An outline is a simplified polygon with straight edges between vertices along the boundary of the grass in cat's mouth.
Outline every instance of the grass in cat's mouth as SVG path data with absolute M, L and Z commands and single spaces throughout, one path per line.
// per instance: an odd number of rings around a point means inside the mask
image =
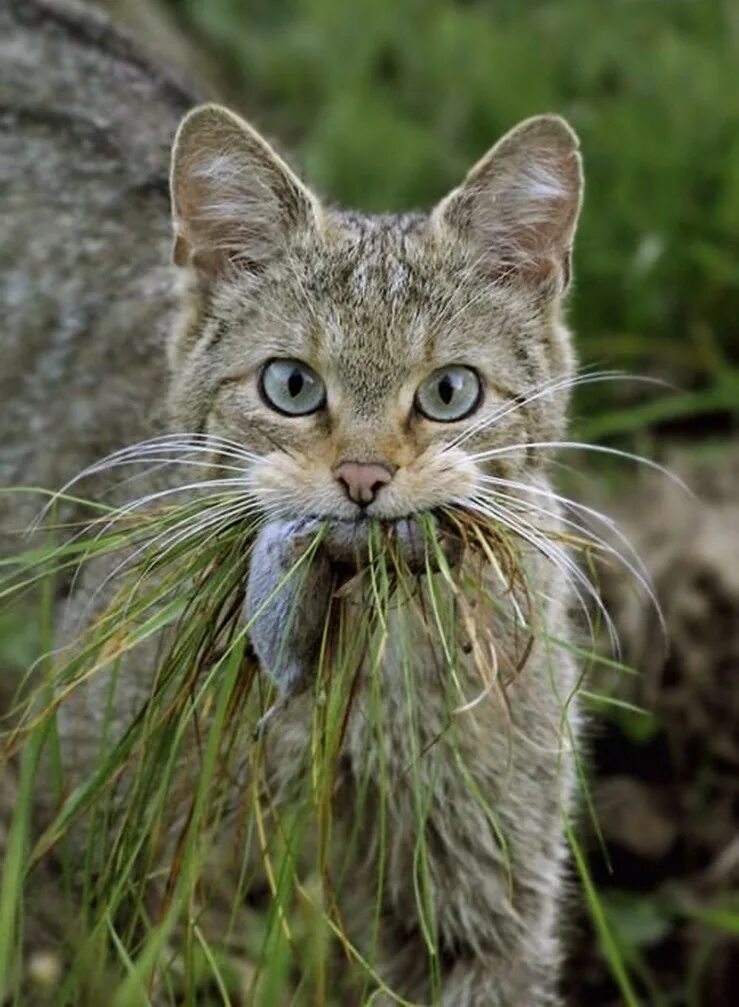
M 18 594 L 88 562 L 106 562 L 113 572 L 95 618 L 70 647 L 39 664 L 18 704 L 18 722 L 1 737 L 6 755 L 54 736 L 56 712 L 95 676 L 107 675 L 113 696 L 130 660 L 147 662 L 153 673 L 150 689 L 126 725 L 103 723 L 100 757 L 90 778 L 65 782 L 60 763 L 59 808 L 24 863 L 28 869 L 60 845 L 74 824 L 85 820 L 89 852 L 83 868 L 88 934 L 71 952 L 78 966 L 95 951 L 114 968 L 149 977 L 177 923 L 195 940 L 206 852 L 219 833 L 229 833 L 236 793 L 237 816 L 250 839 L 238 838 L 261 863 L 273 895 L 270 936 L 255 953 L 261 968 L 279 933 L 298 956 L 297 922 L 308 904 L 327 936 L 333 934 L 355 964 L 360 956 L 345 934 L 335 898 L 343 875 L 331 873 L 326 860 L 342 744 L 358 702 L 368 732 L 383 732 L 382 663 L 388 646 L 397 650 L 409 732 L 419 731 L 417 685 L 409 671 L 419 631 L 434 638 L 439 659 L 439 687 L 447 699 L 446 721 L 437 740 L 455 748 L 458 722 L 488 696 L 501 695 L 528 659 L 536 616 L 516 535 L 492 518 L 456 507 L 389 521 L 332 522 L 341 533 L 333 546 L 331 527 L 320 529 L 288 577 L 309 576 L 312 558 L 320 548 L 354 549 L 353 531 L 361 533 L 361 560 L 332 597 L 312 687 L 304 701 L 309 725 L 307 747 L 296 770 L 300 799 L 289 813 L 280 807 L 265 774 L 265 752 L 274 742 L 271 736 L 253 743 L 252 728 L 274 699 L 273 688 L 250 654 L 243 605 L 252 548 L 264 520 L 247 506 L 221 492 L 174 504 L 157 502 L 138 509 L 92 507 L 90 530 L 68 543 L 33 550 L 0 580 L 0 596 Z M 492 605 L 517 631 L 516 651 L 506 661 L 497 656 L 495 640 L 476 615 Z M 308 825 L 318 830 L 319 861 L 306 876 L 295 862 L 292 846 Z M 479 672 L 472 685 L 461 677 L 460 655 L 470 655 Z M 480 572 L 491 571 L 501 596 L 492 599 Z M 426 913 L 430 897 L 419 877 L 419 913 Z M 413 738 L 414 761 L 421 761 L 428 742 Z M 363 964 L 370 986 L 380 985 L 369 958 Z M 310 895 L 311 877 L 325 884 L 322 896 Z M 136 949 L 131 960 L 121 965 L 120 946 Z M 241 886 L 233 894 L 233 914 L 244 900 Z M 419 782 L 419 809 L 429 799 Z M 121 817 L 120 791 L 127 793 Z M 500 829 L 490 808 L 491 827 Z
M 367 567 L 372 555 L 371 543 L 374 535 L 383 548 L 399 554 L 409 574 L 424 574 L 430 558 L 433 569 L 439 569 L 436 557 L 428 552 L 432 539 L 440 544 L 450 566 L 456 567 L 461 559 L 461 541 L 454 524 L 442 509 L 431 512 L 420 512 L 391 519 L 362 518 L 354 521 L 336 521 L 328 520 L 321 522 L 323 533 L 321 547 L 338 569 L 358 572 Z

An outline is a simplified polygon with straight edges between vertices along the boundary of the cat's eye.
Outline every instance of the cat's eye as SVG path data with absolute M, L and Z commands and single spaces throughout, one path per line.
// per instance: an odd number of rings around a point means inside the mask
M 262 394 L 268 404 L 278 412 L 291 416 L 305 416 L 323 408 L 326 402 L 326 392 L 324 383 L 315 371 L 306 364 L 296 359 L 272 359 L 262 370 L 260 382 Z
M 463 419 L 476 410 L 480 403 L 482 396 L 481 382 L 475 370 L 463 365 L 450 365 L 438 369 L 422 382 L 416 391 L 415 404 L 419 412 L 429 419 L 439 422 L 451 422 Z

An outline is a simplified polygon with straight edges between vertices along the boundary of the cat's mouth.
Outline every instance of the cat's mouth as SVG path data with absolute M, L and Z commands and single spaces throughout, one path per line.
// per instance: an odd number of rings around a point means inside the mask
M 386 546 L 398 562 L 403 563 L 412 574 L 438 568 L 440 548 L 450 566 L 457 566 L 461 557 L 461 543 L 447 518 L 436 510 L 389 519 L 377 520 L 365 515 L 352 519 L 326 519 L 322 546 L 332 563 L 339 567 L 359 569 L 368 565 L 378 550 Z

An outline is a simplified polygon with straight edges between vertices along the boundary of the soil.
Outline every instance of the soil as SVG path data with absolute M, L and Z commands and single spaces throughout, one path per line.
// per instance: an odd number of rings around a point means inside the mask
M 650 472 L 613 500 L 596 499 L 595 504 L 616 518 L 649 570 L 664 619 L 664 632 L 656 609 L 633 585 L 633 578 L 622 570 L 608 569 L 602 573 L 602 592 L 623 644 L 623 658 L 638 674 L 593 673 L 598 687 L 645 709 L 647 715 L 618 712 L 593 720 L 591 753 L 596 775 L 592 792 L 610 864 L 599 847 L 594 828 L 588 826 L 591 869 L 611 916 L 611 922 L 646 1003 L 722 1007 L 736 1004 L 739 987 L 739 555 L 739 444 L 700 456 L 677 453 L 667 456 L 666 466 L 686 481 L 694 496 L 660 474 Z M 569 984 L 572 1003 L 611 1007 L 623 1002 L 596 947 L 587 920 L 582 917 L 573 943 Z

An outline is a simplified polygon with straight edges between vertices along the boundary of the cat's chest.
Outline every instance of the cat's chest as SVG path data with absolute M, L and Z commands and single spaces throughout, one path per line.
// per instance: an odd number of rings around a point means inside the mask
M 389 774 L 400 785 L 423 765 L 423 774 L 443 772 L 441 765 L 460 758 L 469 763 L 491 749 L 491 738 L 506 735 L 510 719 L 505 690 L 525 647 L 511 623 L 490 603 L 465 608 L 456 600 L 427 592 L 391 609 L 383 626 L 368 640 L 346 725 L 343 750 L 355 776 Z
M 530 704 L 523 686 L 537 678 L 530 633 L 518 623 L 522 604 L 494 578 L 474 577 L 475 593 L 461 591 L 455 582 L 440 574 L 421 581 L 403 595 L 394 597 L 381 620 L 367 626 L 365 597 L 345 595 L 332 653 L 320 660 L 312 686 L 291 703 L 275 725 L 269 748 L 280 765 L 282 780 L 301 765 L 309 752 L 323 751 L 360 790 L 367 782 L 404 790 L 420 772 L 428 784 L 454 774 L 453 765 L 471 767 L 476 776 L 495 775 L 508 757 L 512 722 L 518 717 L 517 705 Z

